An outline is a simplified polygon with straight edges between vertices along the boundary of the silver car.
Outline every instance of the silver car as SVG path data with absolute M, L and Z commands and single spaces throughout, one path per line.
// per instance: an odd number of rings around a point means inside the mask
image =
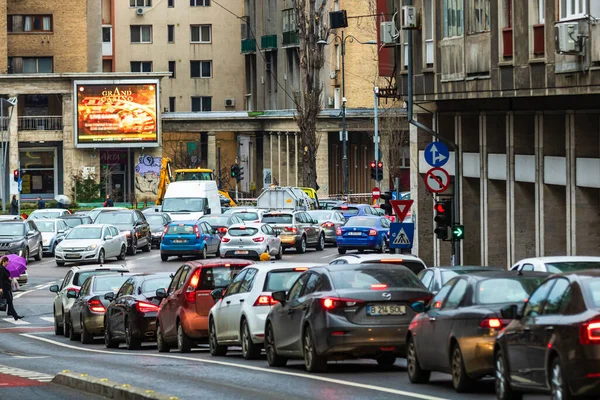
M 103 265 L 107 257 L 115 257 L 119 260 L 124 260 L 125 258 L 127 247 L 126 237 L 115 227 L 111 225 L 93 224 L 95 225 L 81 225 L 73 228 L 61 243 L 55 248 L 55 261 L 58 266 L 63 266 L 67 262 L 96 262 Z
M 320 224 L 325 235 L 325 243 L 328 243 L 336 245 L 337 241 L 337 237 L 336 232 L 337 228 L 344 225 L 346 221 L 342 214 L 336 211 L 328 210 L 315 210 L 311 211 L 307 211 L 307 212 L 313 220 L 317 220 L 319 224 Z
M 63 219 L 39 219 L 34 222 L 42 235 L 43 251 L 44 255 L 53 255 L 56 247 L 60 241 L 62 241 L 71 229 Z
M 245 257 L 260 258 L 260 254 L 267 253 L 279 260 L 282 258 L 283 250 L 281 240 L 277 233 L 268 224 L 256 223 L 254 224 L 235 224 L 230 227 L 226 234 L 222 237 L 220 247 L 220 254 L 222 258 L 229 257 Z
M 28 218 L 33 220 L 44 219 L 51 219 L 58 218 L 64 215 L 70 214 L 70 211 L 66 209 L 61 209 L 58 208 L 54 209 L 46 209 L 36 210 L 31 213 Z

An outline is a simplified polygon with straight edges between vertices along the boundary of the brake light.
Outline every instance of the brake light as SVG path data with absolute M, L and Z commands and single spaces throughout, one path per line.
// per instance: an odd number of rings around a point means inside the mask
M 262 242 L 264 241 L 264 237 L 257 237 L 252 239 L 254 240 L 252 241 L 257 242 Z
M 272 306 L 278 303 L 278 301 L 273 299 L 271 295 L 260 295 L 255 302 L 253 306 Z
M 186 290 L 185 297 L 187 302 L 191 304 L 195 304 L 196 300 L 196 296 L 195 294 L 197 286 L 199 281 L 201 271 L 201 267 L 195 271 L 190 280 L 190 282 Z
M 308 269 L 308 267 L 298 267 L 294 268 L 294 271 L 307 271 Z
M 326 228 L 330 228 L 334 226 L 334 223 L 330 222 L 325 222 L 327 223 L 323 223 L 321 226 Z
M 201 238 L 200 237 L 199 227 L 196 225 L 194 225 L 194 232 L 196 236 L 197 239 Z
M 72 290 L 73 290 L 78 294 L 80 290 L 80 288 L 76 287 L 70 287 L 66 289 L 67 291 Z
M 285 227 L 285 231 L 290 232 L 295 234 L 296 232 L 297 234 L 297 228 L 295 227 Z
M 377 231 L 374 229 L 370 229 L 369 232 L 369 236 L 375 236 L 377 235 Z
M 595 320 L 582 324 L 580 327 L 580 343 L 585 345 L 594 344 L 600 344 L 600 321 Z
M 219 233 L 223 233 L 223 234 L 227 233 L 228 229 L 224 227 L 219 227 L 221 228 L 217 228 L 217 230 Z
M 348 208 L 348 206 L 341 206 L 342 211 L 343 210 L 347 210 Z
M 403 261 L 403 259 L 382 259 L 381 258 L 380 263 L 402 263 Z
M 342 232 L 340 227 L 339 226 L 336 230 L 336 235 L 338 236 L 342 236 Z
M 372 284 L 371 286 L 371 290 L 384 290 L 388 288 L 388 285 L 386 284 Z
M 92 312 L 99 313 L 105 313 L 106 310 L 104 306 L 100 300 L 96 299 L 92 299 L 88 301 L 88 307 Z
M 510 322 L 510 320 L 501 319 L 497 318 L 486 318 L 480 322 L 480 328 L 489 329 L 500 329 L 506 327 Z
M 221 241 L 225 243 L 230 242 L 231 239 L 226 237 L 222 237 L 224 238 L 221 238 Z
M 158 306 L 154 304 L 141 301 L 137 301 L 136 306 L 137 310 L 141 313 L 155 312 L 159 310 Z
M 323 307 L 328 310 L 337 308 L 348 307 L 352 307 L 358 304 L 363 302 L 359 300 L 350 299 L 332 298 L 324 298 L 320 300 Z

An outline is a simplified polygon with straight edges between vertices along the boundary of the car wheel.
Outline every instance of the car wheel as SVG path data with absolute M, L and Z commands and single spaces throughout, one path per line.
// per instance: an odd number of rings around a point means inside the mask
M 377 363 L 382 367 L 386 368 L 390 368 L 395 364 L 396 360 L 396 355 L 392 353 L 386 353 L 376 358 Z
M 170 352 L 170 347 L 168 343 L 166 342 L 164 338 L 157 318 L 156 330 L 157 344 L 157 348 L 159 353 L 165 353 Z
M 54 307 L 53 313 L 54 319 L 54 334 L 57 336 L 59 336 L 63 334 L 63 329 L 62 325 L 59 325 L 57 318 L 56 312 Z
M 458 393 L 462 393 L 467 391 L 473 384 L 473 380 L 467 375 L 461 350 L 457 343 L 455 344 L 452 351 L 451 367 L 452 375 L 452 379 L 453 385 L 455 389 Z
M 76 341 L 80 340 L 80 335 L 76 333 L 75 334 L 75 329 L 73 329 L 73 326 L 72 321 L 70 321 L 69 326 L 70 326 L 69 333 L 69 340 L 72 341 Z
M 117 257 L 117 260 L 121 261 L 126 259 L 126 254 L 127 250 L 125 245 L 122 245 L 120 253 Z
M 137 252 L 137 240 L 134 236 L 132 239 L 132 243 L 131 247 L 128 248 L 128 255 L 135 255 Z
M 150 252 L 151 250 L 151 238 L 147 238 L 147 241 L 145 246 L 141 248 L 143 252 Z
M 57 266 L 61 267 L 65 265 L 65 262 L 61 261 L 58 261 L 57 259 L 56 264 Z
M 70 317 L 67 316 L 63 309 L 63 314 L 62 323 L 63 329 L 62 329 L 64 338 L 65 337 L 69 337 L 70 332 L 70 328 L 69 321 Z
M 37 254 L 34 256 L 34 260 L 37 261 L 42 261 L 43 255 L 43 245 L 40 241 Z
M 247 360 L 256 359 L 260 357 L 262 345 L 258 344 L 254 344 L 252 340 L 248 324 L 245 318 L 242 323 L 241 336 L 242 340 L 242 352 L 243 358 Z
M 218 245 L 217 252 L 215 253 L 215 257 L 219 258 L 220 256 L 221 258 L 220 249 L 220 242 Z
M 225 356 L 228 350 L 228 346 L 219 345 L 218 342 L 215 325 L 213 319 L 211 319 L 209 325 L 209 349 L 211 356 Z
M 120 347 L 119 346 L 119 342 L 113 339 L 112 337 L 108 320 L 105 319 L 104 326 L 104 339 L 105 347 L 111 349 Z
M 192 345 L 192 341 L 187 335 L 184 331 L 183 327 L 182 327 L 181 323 L 178 322 L 177 327 L 177 346 L 180 353 L 189 353 L 191 350 Z
M 200 257 L 202 259 L 206 259 L 207 257 L 207 250 L 205 245 L 202 250 L 202 254 L 201 252 Z
M 347 250 L 342 248 L 339 248 L 338 246 L 338 252 L 341 256 L 342 255 L 346 254 Z
M 319 237 L 319 240 L 316 249 L 318 251 L 323 251 L 325 247 L 325 239 L 324 234 L 321 233 Z
M 383 240 L 382 241 L 380 247 L 378 251 L 380 253 L 385 254 L 387 250 L 386 240 L 385 237 L 381 239 Z
M 281 260 L 283 255 L 283 249 L 281 245 L 279 246 L 279 250 L 275 257 L 276 259 L 277 260 Z
M 81 317 L 81 343 L 84 344 L 92 344 L 94 339 L 94 337 L 87 329 L 83 320 L 83 317 Z
M 161 261 L 165 262 L 168 261 L 169 256 L 164 254 L 161 254 Z
M 297 253 L 302 254 L 304 254 L 306 251 L 306 239 L 303 235 L 300 242 L 296 247 L 296 249 Z
M 306 369 L 309 372 L 325 372 L 327 369 L 327 361 L 326 357 L 318 354 L 315 346 L 314 339 L 311 328 L 307 327 L 304 333 L 303 347 L 304 357 Z
M 562 367 L 560 361 L 560 359 L 557 355 L 553 360 L 551 366 L 550 377 L 549 381 L 551 390 L 551 400 L 571 400 L 573 397 L 567 384 Z
M 287 363 L 287 358 L 278 355 L 276 350 L 276 346 L 275 342 L 273 329 L 271 324 L 268 324 L 266 329 L 265 336 L 265 349 L 269 366 L 274 367 L 284 367 Z
M 407 351 L 407 370 L 409 379 L 411 383 L 418 384 L 423 384 L 428 383 L 430 378 L 431 372 L 427 370 L 422 369 L 419 361 L 415 343 L 413 339 L 409 338 L 408 342 Z
M 98 258 L 98 264 L 104 264 L 105 262 L 105 253 L 104 249 L 100 249 L 99 251 Z
M 522 393 L 514 391 L 510 388 L 510 383 L 508 379 L 509 373 L 506 362 L 503 355 L 501 351 L 497 351 L 495 358 L 495 391 L 497 400 L 518 400 L 522 399 Z
M 125 324 L 125 331 L 126 345 L 128 350 L 137 350 L 141 348 L 141 344 L 142 342 L 140 338 L 134 336 L 133 331 L 133 327 L 131 321 L 127 318 L 126 317 Z

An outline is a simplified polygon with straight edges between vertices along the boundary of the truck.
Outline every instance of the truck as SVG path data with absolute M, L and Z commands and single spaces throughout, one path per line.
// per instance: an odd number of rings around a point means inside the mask
M 214 214 L 221 214 L 221 207 L 217 185 L 215 181 L 195 181 L 183 181 L 171 183 L 165 193 L 162 206 L 162 211 L 168 214 L 173 221 L 186 221 L 197 220 L 205 215 Z
M 265 188 L 257 199 L 257 207 L 261 209 L 276 210 L 311 210 L 311 204 L 310 199 L 307 194 L 298 188 L 292 187 L 271 187 L 269 188 Z

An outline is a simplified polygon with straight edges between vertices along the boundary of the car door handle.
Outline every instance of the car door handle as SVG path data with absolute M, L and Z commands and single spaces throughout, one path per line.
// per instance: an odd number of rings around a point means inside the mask
M 231 302 L 229 299 L 227 302 L 226 300 L 226 304 L 230 304 Z
M 243 299 L 240 299 L 239 302 L 242 303 L 246 300 Z
M 430 317 L 429 320 L 431 322 L 435 322 L 436 320 L 436 318 L 434 317 Z
M 549 327 L 545 327 L 545 330 L 549 332 L 551 332 L 555 329 L 554 328 L 553 326 L 547 326 Z

